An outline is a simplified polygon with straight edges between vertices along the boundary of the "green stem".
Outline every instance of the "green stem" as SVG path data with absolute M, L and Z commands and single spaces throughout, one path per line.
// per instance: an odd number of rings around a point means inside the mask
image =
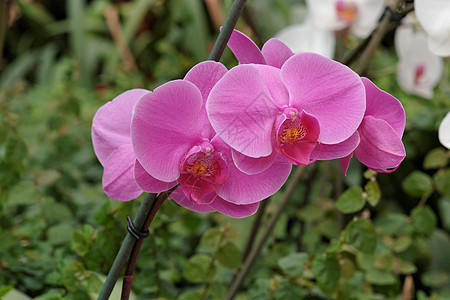
M 251 251 L 244 262 L 242 267 L 235 278 L 231 283 L 227 292 L 225 299 L 229 300 L 233 298 L 237 291 L 244 278 L 250 269 L 255 259 L 261 250 L 263 246 L 272 232 L 282 212 L 286 206 L 289 200 L 304 172 L 307 166 L 302 165 L 297 168 L 294 174 L 289 181 L 285 191 L 284 192 L 281 197 L 280 203 L 278 204 L 277 209 L 267 224 L 260 238 L 255 246 Z
M 246 0 L 235 0 L 226 19 L 223 27 L 220 32 L 208 59 L 210 60 L 219 61 L 222 55 L 227 43 L 236 24 L 242 12 L 246 2 Z

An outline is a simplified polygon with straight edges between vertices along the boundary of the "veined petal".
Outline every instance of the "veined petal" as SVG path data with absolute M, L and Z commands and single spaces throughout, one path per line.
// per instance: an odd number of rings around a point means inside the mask
M 362 38 L 366 38 L 375 28 L 380 18 L 383 13 L 385 6 L 385 0 L 357 0 L 357 12 L 356 17 L 352 24 L 351 28 L 354 34 L 358 37 Z
M 289 93 L 280 76 L 280 69 L 271 66 L 265 65 L 254 65 L 254 67 L 258 69 L 263 78 L 270 93 L 271 99 L 275 102 L 278 107 L 283 107 L 289 105 Z
M 131 127 L 131 135 L 134 151 L 137 159 L 145 170 L 153 177 L 159 180 L 169 182 L 174 181 L 179 178 L 181 160 L 191 147 L 200 141 L 199 127 L 198 120 L 202 105 L 202 96 L 197 87 L 188 81 L 176 80 L 167 83 L 157 88 L 153 93 L 144 96 L 135 104 Z
M 242 218 L 247 217 L 254 214 L 257 210 L 259 206 L 259 202 L 248 204 L 244 204 L 240 205 L 229 202 L 225 200 L 218 196 L 210 205 L 213 208 L 217 211 L 228 216 L 235 218 Z
M 248 175 L 241 172 L 233 165 L 231 150 L 220 138 L 216 137 L 211 142 L 217 150 L 221 152 L 224 157 L 228 162 L 228 176 L 222 187 L 217 192 L 220 197 L 229 202 L 241 205 L 256 203 L 272 195 L 280 189 L 289 175 L 291 170 L 291 164 L 285 159 L 279 156 L 275 160 L 270 167 L 263 172 L 253 175 Z
M 264 57 L 257 45 L 247 36 L 243 33 L 237 30 L 233 30 L 230 38 L 227 44 L 235 56 L 238 60 L 240 64 L 252 64 L 250 63 L 259 64 L 266 64 Z
M 429 41 L 430 49 L 433 52 L 437 55 L 444 56 L 450 55 L 450 20 L 448 16 L 450 15 L 450 2 L 446 0 L 415 0 L 414 2 L 416 15 L 420 23 L 431 38 Z
M 123 145 L 127 144 L 131 144 L 131 137 L 130 128 L 133 106 L 140 97 L 151 92 L 143 89 L 134 89 L 125 92 L 116 97 L 112 101 L 108 102 L 98 109 L 93 119 L 92 128 L 92 139 L 94 150 L 98 159 L 104 167 L 108 158 L 114 150 Z
M 277 151 L 273 151 L 269 156 L 257 158 L 252 158 L 244 155 L 236 150 L 232 149 L 232 155 L 233 161 L 236 167 L 242 172 L 248 175 L 252 175 L 260 173 L 264 171 L 271 166 L 274 161 L 278 155 Z
M 313 53 L 303 53 L 295 55 L 286 61 L 281 70 L 281 77 L 289 92 L 290 96 L 290 106 L 297 108 L 299 111 L 303 110 L 317 119 L 320 126 L 320 135 L 318 141 L 327 144 L 334 144 L 339 143 L 347 139 L 355 132 L 362 120 L 366 106 L 364 86 L 359 76 L 353 71 L 344 65 Z
M 159 193 L 170 189 L 175 186 L 179 182 L 175 181 L 171 182 L 166 182 L 158 180 L 148 174 L 136 159 L 134 167 L 134 179 L 137 185 L 144 191 L 150 193 Z
M 142 192 L 135 182 L 133 176 L 133 169 L 135 158 L 131 144 L 125 144 L 113 151 L 104 165 L 104 171 L 102 181 L 105 194 L 110 198 L 121 201 L 128 201 L 137 198 Z
M 223 141 L 236 150 L 248 156 L 256 158 L 268 155 L 272 153 L 271 137 L 272 128 L 275 117 L 279 109 L 272 98 L 263 76 L 253 65 L 239 65 L 230 70 L 214 87 L 211 91 L 206 104 L 206 108 L 211 125 Z
M 351 136 L 346 140 L 340 143 L 336 144 L 321 144 L 317 145 L 313 152 L 312 151 L 311 157 L 318 157 L 317 160 L 328 160 L 340 158 L 344 158 L 352 154 L 360 142 L 360 138 L 357 131 Z
M 358 131 L 360 135 L 361 141 L 354 153 L 358 160 L 370 168 L 379 169 L 388 169 L 397 167 L 405 157 L 405 150 L 402 141 L 395 131 L 386 121 L 375 118 L 371 116 L 365 116 Z
M 393 128 L 400 138 L 403 136 L 405 126 L 406 118 L 404 109 L 402 105 L 399 100 L 394 97 L 386 92 L 380 89 L 367 78 L 362 78 L 363 83 L 365 87 L 366 93 L 366 111 L 365 116 L 369 115 L 375 117 L 375 118 L 384 120 Z
M 198 204 L 193 201 L 188 199 L 185 195 L 180 186 L 171 194 L 171 198 L 180 205 L 190 210 L 197 212 L 204 213 L 217 211 L 225 215 L 235 218 L 243 218 L 249 216 L 253 214 L 258 210 L 259 202 L 246 205 L 239 205 L 228 202 L 223 199 L 214 193 L 210 195 L 207 200 L 212 204 L 206 205 L 202 204 Z
M 345 157 L 339 159 L 339 164 L 345 176 L 346 175 L 352 156 L 353 158 L 353 153 L 351 153 L 351 154 Z
M 441 122 L 438 133 L 439 140 L 442 145 L 448 149 L 450 149 L 450 112 L 448 112 Z
M 262 53 L 268 65 L 278 68 L 282 68 L 281 67 L 287 59 L 293 55 L 293 53 L 289 47 L 284 43 L 280 40 L 275 38 L 271 38 L 263 46 Z
M 214 137 L 215 133 L 209 122 L 206 111 L 205 104 L 211 90 L 218 81 L 225 75 L 228 70 L 225 66 L 218 62 L 212 61 L 204 61 L 194 66 L 186 75 L 184 79 L 192 83 L 197 86 L 202 95 L 203 101 L 203 105 L 200 112 L 199 117 L 199 125 L 202 137 L 209 139 Z
M 301 24 L 297 24 L 286 27 L 277 33 L 275 37 L 277 38 L 287 45 L 294 53 L 309 52 L 317 53 L 331 59 L 334 55 L 335 45 L 335 37 L 332 31 L 318 28 L 308 19 L 308 20 Z M 266 58 L 266 61 L 269 61 L 264 51 L 265 44 L 263 48 L 263 53 Z M 288 56 L 279 67 L 281 68 L 282 64 L 291 56 Z M 282 55 L 283 59 L 286 55 Z
M 190 210 L 203 213 L 216 211 L 215 210 L 215 209 L 209 205 L 199 204 L 198 204 L 191 200 L 187 198 L 183 191 L 183 190 L 180 185 L 179 187 L 175 189 L 176 190 L 172 192 L 170 196 L 175 202 L 184 207 Z M 218 196 L 214 193 L 209 196 L 211 198 L 207 200 L 213 203 L 214 197 Z

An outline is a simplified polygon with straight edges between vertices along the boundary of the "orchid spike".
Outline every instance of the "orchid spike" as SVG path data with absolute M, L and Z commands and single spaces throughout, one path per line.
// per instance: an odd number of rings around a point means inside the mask
M 346 66 L 313 53 L 301 53 L 293 56 L 286 61 L 280 69 L 266 65 L 250 64 L 239 65 L 232 69 L 218 82 L 209 95 L 206 107 L 211 124 L 222 140 L 234 149 L 233 158 L 239 169 L 248 174 L 253 174 L 265 169 L 280 155 L 294 164 L 308 164 L 320 157 L 320 149 L 319 155 L 313 156 L 313 152 L 316 147 L 320 148 L 324 144 L 338 144 L 350 138 L 359 126 L 365 111 L 365 90 L 359 76 Z
M 411 14 L 404 19 L 402 24 L 397 29 L 395 35 L 395 46 L 399 60 L 397 74 L 397 79 L 401 88 L 407 92 L 429 99 L 433 97 L 433 89 L 438 83 L 443 74 L 444 66 L 443 59 L 431 53 L 427 46 L 427 36 L 417 25 Z
M 317 27 L 327 30 L 335 31 L 350 27 L 351 31 L 359 38 L 366 38 L 374 29 L 383 12 L 385 1 L 383 0 L 307 0 L 307 4 L 311 19 Z
M 228 70 L 218 62 L 208 61 L 196 65 L 186 76 L 184 80 L 171 81 L 155 89 L 153 93 L 144 96 L 135 104 L 131 125 L 131 135 L 134 151 L 138 161 L 135 167 L 135 179 L 140 188 L 145 191 L 152 191 L 155 180 L 165 182 L 173 187 L 177 184 L 181 185 L 172 193 L 172 198 L 179 204 L 192 210 L 202 212 L 217 211 L 235 218 L 241 218 L 253 214 L 258 207 L 260 201 L 278 191 L 286 180 L 292 165 L 278 158 L 267 171 L 251 176 L 243 173 L 236 168 L 233 163 L 231 148 L 216 135 L 207 121 L 205 103 L 211 89 Z
M 406 155 L 402 140 L 405 124 L 405 112 L 400 102 L 395 98 L 389 94 L 381 90 L 367 78 L 362 78 L 366 91 L 366 96 L 367 106 L 363 120 L 357 131 L 360 138 L 360 142 L 354 152 L 357 159 L 373 171 L 389 173 L 397 169 Z M 340 159 L 340 164 L 344 174 L 347 172 L 348 166 L 353 153 L 345 157 Z

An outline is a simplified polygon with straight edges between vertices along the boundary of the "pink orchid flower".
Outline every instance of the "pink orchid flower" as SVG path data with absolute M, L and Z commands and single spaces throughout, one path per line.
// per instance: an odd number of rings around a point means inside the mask
M 181 205 L 198 212 L 218 211 L 231 217 L 240 218 L 253 214 L 257 209 L 260 201 L 273 194 L 283 185 L 291 170 L 291 165 L 282 159 L 277 160 L 264 172 L 252 176 L 242 173 L 234 166 L 230 147 L 217 136 L 209 123 L 205 109 L 205 103 L 211 89 L 228 70 L 222 65 L 211 60 L 197 65 L 186 75 L 185 79 L 168 82 L 140 98 L 134 108 L 131 124 L 131 139 L 137 160 L 134 171 L 135 180 L 139 187 L 146 192 L 158 192 L 179 185 L 172 195 L 173 199 Z M 165 183 L 164 189 L 160 184 Z
M 366 91 L 366 100 L 367 106 L 363 120 L 357 131 L 360 138 L 360 142 L 354 152 L 357 159 L 373 171 L 389 173 L 396 170 L 406 155 L 402 140 L 405 124 L 405 112 L 400 101 L 389 94 L 381 90 L 367 78 L 362 78 Z M 340 164 L 344 174 L 346 173 L 353 153 L 345 157 L 340 159 Z
M 134 89 L 125 92 L 115 98 L 98 109 L 93 119 L 92 130 L 92 140 L 95 153 L 98 159 L 104 168 L 102 182 L 105 193 L 108 197 L 122 201 L 126 201 L 134 199 L 140 195 L 142 191 L 136 184 L 133 177 L 133 170 L 135 162 L 135 158 L 131 141 L 130 127 L 132 115 L 132 108 L 138 99 L 151 91 L 140 89 Z
M 338 144 L 347 140 L 354 134 L 363 117 L 365 109 L 365 90 L 359 76 L 346 66 L 313 53 L 301 53 L 293 56 L 286 61 L 280 69 L 270 66 L 258 64 L 241 64 L 230 70 L 212 89 L 206 104 L 209 119 L 213 127 L 223 141 L 233 148 L 233 159 L 239 169 L 248 174 L 255 174 L 269 167 L 279 154 L 293 164 L 308 164 L 320 157 L 321 152 L 315 157 L 311 155 L 316 146 Z M 355 149 L 358 141 L 353 145 L 346 144 L 340 149 L 334 149 L 336 157 L 347 155 Z
M 405 18 L 400 26 L 396 29 L 395 36 L 395 46 L 399 61 L 397 67 L 397 79 L 400 86 L 404 91 L 429 99 L 433 98 L 433 89 L 439 82 L 444 70 L 444 63 L 442 58 L 430 52 L 427 46 L 427 35 L 419 27 L 416 20 L 410 14 Z
M 366 38 L 372 32 L 383 12 L 385 4 L 385 0 L 306 0 L 311 20 L 315 23 L 317 27 L 334 31 L 343 29 L 349 27 L 354 34 L 360 38 Z

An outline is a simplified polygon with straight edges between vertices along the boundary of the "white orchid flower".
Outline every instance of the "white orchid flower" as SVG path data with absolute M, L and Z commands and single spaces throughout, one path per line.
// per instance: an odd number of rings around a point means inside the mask
M 438 134 L 439 140 L 442 145 L 448 149 L 450 149 L 450 110 L 445 117 L 443 119 L 439 127 Z
M 429 99 L 433 97 L 433 89 L 439 81 L 442 75 L 444 66 L 443 59 L 431 53 L 427 46 L 427 36 L 415 22 L 413 15 L 409 15 L 403 20 L 404 22 L 397 29 L 395 35 L 395 46 L 399 60 L 397 68 L 397 79 L 400 86 L 404 91 Z
M 377 23 L 383 12 L 385 4 L 385 0 L 308 0 L 306 1 L 311 14 L 312 20 L 317 27 L 327 30 L 335 31 L 350 27 L 351 31 L 358 37 L 363 38 L 367 37 L 373 30 L 376 27 Z
M 307 18 L 304 23 L 291 25 L 281 30 L 274 36 L 286 44 L 294 53 L 307 52 L 314 52 L 326 57 L 332 59 L 334 55 L 335 45 L 335 36 L 331 31 L 318 28 Z
M 415 10 L 418 20 L 428 35 L 428 46 L 431 52 L 436 55 L 444 57 L 446 56 L 450 56 L 450 0 L 414 0 Z

